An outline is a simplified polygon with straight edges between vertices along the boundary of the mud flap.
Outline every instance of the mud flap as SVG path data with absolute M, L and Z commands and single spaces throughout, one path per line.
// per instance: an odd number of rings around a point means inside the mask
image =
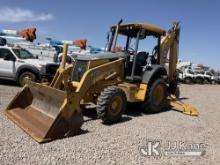
M 81 126 L 83 122 L 83 118 L 81 112 L 75 111 L 64 104 L 67 104 L 66 97 L 66 93 L 63 91 L 39 84 L 30 82 L 21 90 L 21 92 L 16 95 L 8 106 L 5 111 L 6 116 L 10 119 L 20 127 L 35 140 L 40 143 L 52 140 L 52 139 L 61 138 L 71 133 L 76 134 Z M 71 114 L 71 116 L 67 116 L 62 114 Z M 66 111 L 74 111 L 71 113 Z

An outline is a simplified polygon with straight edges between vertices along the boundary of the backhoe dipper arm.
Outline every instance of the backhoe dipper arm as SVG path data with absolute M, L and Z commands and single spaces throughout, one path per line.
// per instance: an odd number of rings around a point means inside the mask
M 169 59 L 168 57 L 169 63 L 169 82 L 173 81 L 174 79 L 174 74 L 175 74 L 178 57 L 179 43 L 180 27 L 178 22 L 175 22 L 170 30 L 169 30 L 164 38 L 163 37 L 161 41 L 160 52 L 160 64 L 164 66 L 167 60 L 167 55 L 169 51 Z
M 180 31 L 180 27 L 178 22 L 174 22 L 172 28 L 169 30 L 164 38 L 163 37 L 161 41 L 160 52 L 160 64 L 164 66 L 168 59 L 169 63 L 168 78 L 169 86 L 170 90 L 177 90 L 177 86 L 176 71 L 178 57 L 179 47 L 179 41 Z M 168 98 L 168 104 L 171 108 L 171 109 L 182 112 L 182 113 L 193 116 L 198 116 L 199 114 L 198 110 L 193 106 L 189 104 L 187 104 L 179 100 L 171 92 Z M 167 55 L 169 51 L 169 56 L 167 59 Z

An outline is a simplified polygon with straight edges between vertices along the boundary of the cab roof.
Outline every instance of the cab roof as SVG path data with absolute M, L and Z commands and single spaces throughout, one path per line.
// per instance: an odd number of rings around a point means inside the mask
M 127 24 L 121 24 L 119 28 L 119 34 L 120 34 L 132 37 L 136 37 L 139 30 L 142 29 L 146 30 L 146 37 L 147 35 L 162 36 L 166 34 L 166 31 L 154 25 L 143 23 L 129 23 Z M 116 29 L 117 25 L 113 25 L 112 27 L 111 25 L 111 31 L 114 31 L 112 30 Z

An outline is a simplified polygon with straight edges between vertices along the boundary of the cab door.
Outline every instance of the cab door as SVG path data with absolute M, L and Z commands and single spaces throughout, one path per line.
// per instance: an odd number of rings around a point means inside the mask
M 15 57 L 9 49 L 4 48 L 0 48 L 0 77 L 9 79 L 14 78 L 15 78 L 15 74 L 16 70 L 15 65 L 16 58 Z

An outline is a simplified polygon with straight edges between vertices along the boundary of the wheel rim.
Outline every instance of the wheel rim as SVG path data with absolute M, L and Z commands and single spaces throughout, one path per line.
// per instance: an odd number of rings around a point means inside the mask
M 110 107 L 110 111 L 109 111 L 112 115 L 116 115 L 116 114 L 120 113 L 120 112 L 122 108 L 122 98 L 118 96 L 115 96 L 112 100 Z
M 21 79 L 21 85 L 24 86 L 26 81 L 26 78 L 31 80 L 32 82 L 34 78 L 30 75 L 26 75 L 22 77 L 24 78 Z
M 158 105 L 162 103 L 160 102 L 162 102 L 164 97 L 164 93 L 163 86 L 162 85 L 158 85 L 155 89 L 153 95 L 153 101 L 155 105 Z

